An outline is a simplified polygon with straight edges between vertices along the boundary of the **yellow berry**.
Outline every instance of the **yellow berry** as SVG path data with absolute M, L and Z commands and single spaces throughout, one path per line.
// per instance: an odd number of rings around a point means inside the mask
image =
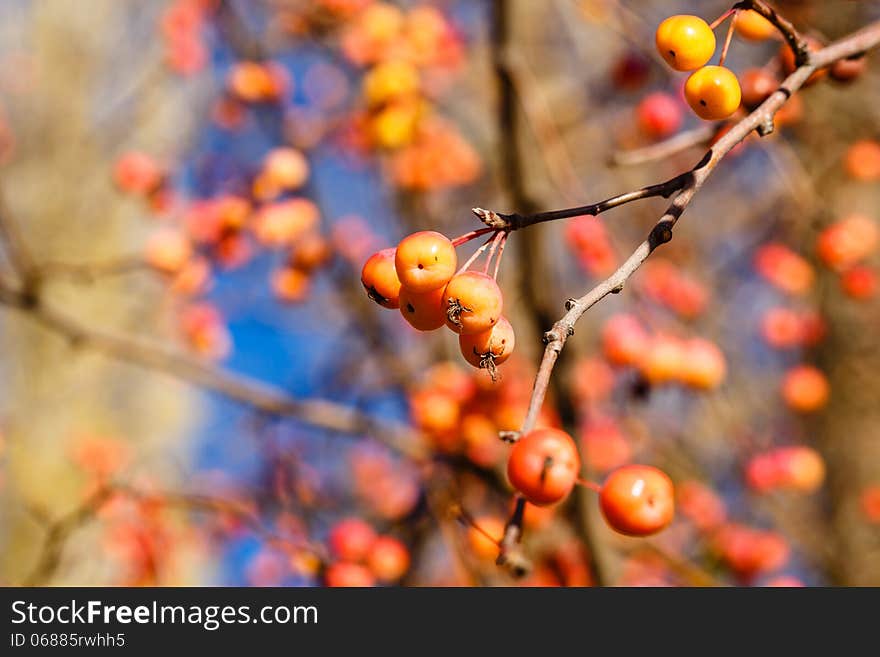
M 709 25 L 702 19 L 696 16 L 688 15 L 677 15 L 666 19 L 661 23 L 656 32 L 655 39 L 658 52 L 673 69 L 680 71 L 687 71 L 694 70 L 706 64 L 714 54 L 716 46 L 715 36 Z
M 705 66 L 692 74 L 687 81 L 685 87 L 685 96 L 690 106 L 699 117 L 705 120 L 719 120 L 726 119 L 736 111 L 741 101 L 741 89 L 737 78 L 733 72 L 726 68 L 719 66 Z

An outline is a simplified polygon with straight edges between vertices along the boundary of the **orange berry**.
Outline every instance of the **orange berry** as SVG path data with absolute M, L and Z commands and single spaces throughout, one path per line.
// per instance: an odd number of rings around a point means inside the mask
M 444 302 L 444 288 L 439 288 L 422 292 L 415 292 L 404 286 L 400 288 L 399 299 L 400 312 L 413 327 L 420 331 L 431 331 L 442 327 L 446 322 L 447 315 Z
M 817 239 L 817 253 L 820 259 L 829 267 L 838 271 L 848 269 L 873 253 L 880 241 L 880 231 L 874 221 L 864 215 L 851 215 L 825 228 Z
M 807 260 L 785 245 L 773 242 L 762 246 L 756 251 L 754 262 L 756 270 L 776 287 L 790 294 L 805 294 L 812 286 L 815 279 L 813 268 Z
M 461 353 L 468 362 L 475 367 L 489 369 L 491 373 L 495 365 L 500 365 L 510 357 L 515 345 L 515 334 L 512 326 L 506 318 L 500 317 L 497 323 L 492 327 L 480 333 L 464 334 L 459 336 L 459 342 Z
M 719 120 L 727 118 L 733 114 L 739 106 L 741 101 L 741 89 L 736 75 L 727 68 L 719 66 L 704 66 L 690 76 L 685 85 L 685 96 L 693 111 L 701 118 L 705 120 Z
M 849 147 L 845 156 L 845 168 L 850 177 L 856 180 L 865 182 L 880 181 L 880 142 L 866 139 L 855 142 Z
M 680 71 L 688 71 L 696 69 L 706 64 L 714 54 L 716 46 L 715 36 L 712 30 L 704 20 L 696 16 L 690 15 L 676 15 L 664 20 L 657 29 L 655 36 L 655 41 L 658 52 L 673 69 Z
M 850 58 L 839 60 L 832 65 L 829 72 L 832 79 L 837 82 L 846 83 L 850 82 L 858 78 L 867 70 L 868 62 L 866 57 L 862 54 L 854 58 Z
M 303 301 L 308 295 L 310 288 L 310 277 L 308 273 L 298 269 L 290 267 L 285 267 L 274 272 L 271 279 L 273 289 L 278 299 L 285 302 L 292 303 Z
M 408 549 L 398 540 L 389 536 L 381 536 L 375 540 L 367 555 L 367 566 L 380 581 L 387 582 L 396 582 L 405 574 L 409 567 L 410 559 Z
M 308 180 L 310 168 L 307 158 L 298 150 L 287 147 L 282 147 L 275 149 L 268 153 L 263 162 L 263 173 L 270 181 L 283 190 L 292 190 L 300 187 Z
M 650 339 L 647 333 L 638 320 L 633 315 L 620 314 L 612 317 L 607 321 L 602 331 L 603 352 L 610 363 L 617 365 L 633 365 L 639 362 L 649 347 Z
M 765 40 L 773 36 L 776 32 L 776 27 L 768 20 L 756 11 L 750 10 L 738 11 L 736 19 L 736 30 L 739 35 L 745 39 L 753 41 L 760 41 Z
M 798 492 L 811 493 L 817 490 L 824 481 L 826 470 L 824 460 L 816 450 L 805 446 L 795 446 L 777 449 L 773 454 L 779 471 L 781 486 Z
M 787 404 L 794 410 L 805 413 L 819 410 L 826 405 L 830 394 L 830 389 L 827 379 L 823 373 L 814 367 L 806 365 L 800 365 L 788 371 L 783 381 L 782 394 Z
M 631 536 L 647 536 L 659 532 L 672 522 L 674 515 L 674 489 L 672 481 L 665 473 L 655 467 L 640 465 L 631 465 L 620 468 L 612 473 L 603 484 L 600 493 L 600 505 L 603 515 L 610 526 L 617 532 Z
M 638 368 L 644 379 L 653 385 L 657 385 L 674 381 L 680 378 L 684 370 L 686 357 L 683 342 L 676 337 L 665 335 L 659 335 L 654 338 L 638 364 Z
M 446 286 L 443 298 L 443 307 L 447 313 L 446 324 L 453 331 L 464 335 L 485 332 L 494 326 L 500 319 L 503 306 L 503 295 L 495 280 L 486 274 L 473 271 L 467 271 L 453 277 Z
M 742 104 L 747 110 L 752 111 L 762 104 L 771 94 L 779 88 L 780 82 L 775 75 L 763 68 L 751 68 L 742 73 L 741 80 Z
M 394 264 L 395 256 L 395 249 L 389 248 L 373 254 L 366 262 L 362 270 L 361 281 L 369 297 L 384 308 L 395 309 L 399 307 L 399 299 L 401 287 Z
M 841 276 L 840 283 L 845 294 L 854 299 L 863 300 L 870 299 L 875 295 L 878 288 L 878 275 L 874 270 L 866 266 L 858 266 L 846 272 Z
M 162 272 L 172 274 L 179 272 L 188 262 L 192 254 L 192 246 L 186 235 L 173 229 L 165 229 L 152 235 L 145 246 L 145 261 L 152 267 Z
M 372 547 L 377 538 L 375 530 L 365 521 L 359 518 L 352 517 L 341 520 L 334 525 L 328 537 L 328 542 L 331 552 L 338 558 L 346 561 L 357 562 L 365 558 Z
M 413 95 L 418 92 L 420 83 L 418 70 L 411 62 L 399 60 L 380 63 L 367 73 L 363 82 L 363 92 L 368 105 L 373 106 L 379 106 L 397 98 Z
M 511 484 L 533 504 L 537 506 L 546 506 L 559 502 L 568 496 L 575 484 L 580 472 L 580 458 L 573 440 L 568 434 L 560 430 L 551 428 L 534 429 L 518 440 L 511 450 L 508 462 L 507 473 Z
M 457 264 L 455 248 L 447 237 L 435 231 L 420 231 L 405 237 L 398 245 L 395 257 L 395 265 L 400 283 L 414 293 L 422 293 L 445 287 L 455 273 Z
M 796 70 L 794 53 L 787 43 L 782 44 L 779 54 L 779 58 L 783 71 L 786 76 L 790 75 Z M 818 81 L 828 73 L 828 69 L 819 69 L 812 74 L 806 81 L 804 86 L 810 85 Z M 808 36 L 803 37 L 807 43 L 809 51 L 816 51 L 823 48 L 823 44 L 816 38 Z
M 330 259 L 332 252 L 329 242 L 323 236 L 316 232 L 310 232 L 298 241 L 290 261 L 292 267 L 308 272 L 312 271 L 322 265 Z
M 681 380 L 686 384 L 695 388 L 705 390 L 714 389 L 722 383 L 726 375 L 726 362 L 723 352 L 713 342 L 699 338 L 694 338 L 684 344 L 684 356 L 682 364 Z
M 637 106 L 636 113 L 639 126 L 646 135 L 653 138 L 664 138 L 676 132 L 681 125 L 683 117 L 680 102 L 670 94 L 662 92 L 655 92 L 645 97 Z
M 129 152 L 119 157 L 114 165 L 113 177 L 116 184 L 121 190 L 129 193 L 143 195 L 149 194 L 161 186 L 165 173 L 157 162 L 149 155 L 139 152 Z
M 496 516 L 480 516 L 473 521 L 479 529 L 473 526 L 468 529 L 467 536 L 469 546 L 480 560 L 487 561 L 495 561 L 500 551 L 499 544 L 503 537 L 505 526 L 505 522 Z
M 330 565 L 326 570 L 324 574 L 324 578 L 325 582 L 328 587 L 371 587 L 375 585 L 375 579 L 371 571 L 363 565 L 341 561 Z
M 254 231 L 259 241 L 263 244 L 270 247 L 282 246 L 291 244 L 303 235 L 315 229 L 320 219 L 320 213 L 318 207 L 310 200 L 302 198 L 296 198 L 270 204 L 262 207 L 255 217 Z

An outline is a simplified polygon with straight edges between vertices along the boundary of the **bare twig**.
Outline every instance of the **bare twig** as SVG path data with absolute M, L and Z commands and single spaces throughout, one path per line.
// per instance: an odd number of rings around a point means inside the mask
M 796 67 L 800 67 L 812 63 L 808 43 L 799 33 L 792 23 L 779 14 L 769 5 L 761 0 L 745 0 L 734 5 L 733 9 L 749 9 L 753 10 L 768 20 L 776 26 L 794 54 Z
M 36 298 L 32 297 L 0 280 L 0 304 L 22 311 L 45 327 L 65 337 L 74 345 L 82 345 L 116 359 L 168 374 L 249 405 L 268 414 L 295 418 L 307 424 L 342 433 L 370 435 L 402 454 L 417 460 L 423 459 L 425 454 L 420 437 L 410 427 L 378 419 L 341 404 L 319 399 L 303 400 L 295 399 L 282 390 L 250 378 L 228 372 L 182 351 L 144 338 L 110 332 L 89 326 Z
M 798 67 L 763 104 L 733 127 L 712 148 L 693 169 L 667 182 L 622 195 L 596 205 L 572 210 L 543 213 L 523 218 L 515 214 L 517 227 L 526 220 L 535 222 L 593 213 L 586 211 L 595 209 L 596 213 L 641 198 L 677 192 L 670 206 L 654 227 L 648 237 L 615 272 L 579 299 L 570 299 L 566 305 L 567 313 L 543 336 L 546 346 L 533 389 L 528 412 L 520 433 L 526 433 L 534 427 L 545 397 L 555 363 L 567 340 L 574 333 L 574 325 L 588 309 L 609 294 L 620 292 L 628 279 L 657 247 L 671 240 L 673 228 L 696 194 L 726 154 L 756 129 L 766 133 L 772 130 L 774 116 L 793 93 L 799 90 L 816 69 L 827 66 L 836 61 L 873 48 L 880 44 L 880 20 L 824 49 L 813 53 L 809 63 Z M 489 219 L 500 216 L 495 213 L 481 211 Z

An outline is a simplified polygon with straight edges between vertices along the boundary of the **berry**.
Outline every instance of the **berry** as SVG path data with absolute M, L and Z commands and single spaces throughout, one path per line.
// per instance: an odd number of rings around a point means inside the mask
M 878 275 L 874 270 L 866 266 L 857 266 L 841 275 L 840 279 L 841 289 L 850 297 L 857 300 L 864 300 L 872 298 L 876 294 L 878 287 Z
M 400 288 L 399 301 L 400 312 L 413 327 L 420 331 L 432 331 L 440 328 L 447 322 L 447 316 L 446 307 L 444 303 L 444 288 L 439 288 L 420 293 L 413 291 L 406 286 Z
M 639 362 L 649 347 L 650 339 L 646 331 L 635 317 L 631 315 L 621 314 L 612 317 L 607 321 L 602 331 L 602 342 L 604 355 L 611 364 L 624 366 L 633 365 Z
M 657 385 L 677 380 L 681 377 L 685 363 L 685 354 L 683 342 L 674 336 L 666 335 L 659 335 L 653 338 L 638 365 L 639 370 L 644 379 L 653 385 Z
M 796 67 L 795 56 L 792 50 L 787 44 L 783 44 L 779 53 L 779 58 L 783 71 L 786 76 L 790 75 L 795 71 Z M 803 86 L 814 84 L 828 73 L 828 69 L 819 69 L 809 76 Z M 818 39 L 808 36 L 803 37 L 807 43 L 808 51 L 816 51 L 822 49 L 823 45 Z
M 376 540 L 376 532 L 368 523 L 358 518 L 346 518 L 336 523 L 331 530 L 328 539 L 329 548 L 336 557 L 345 561 L 358 562 L 364 559 Z
M 480 272 L 467 271 L 453 277 L 446 287 L 442 303 L 447 315 L 446 324 L 453 331 L 464 335 L 484 332 L 493 327 L 500 318 L 503 306 L 503 297 L 500 288 L 492 277 Z
M 830 395 L 830 390 L 828 382 L 824 374 L 813 366 L 803 365 L 792 369 L 786 374 L 783 382 L 782 393 L 787 404 L 794 410 L 805 413 L 816 411 L 825 406 Z
M 716 42 L 713 31 L 705 21 L 697 16 L 687 15 L 676 15 L 664 20 L 657 29 L 655 37 L 656 46 L 659 53 L 672 68 L 679 71 L 690 71 L 705 65 L 711 58 L 715 52 Z
M 839 60 L 832 65 L 829 72 L 831 79 L 837 82 L 845 83 L 852 82 L 863 74 L 867 68 L 867 59 L 863 54 L 852 58 Z
M 494 561 L 500 552 L 499 543 L 504 535 L 505 524 L 503 520 L 496 516 L 480 516 L 474 520 L 476 526 L 468 528 L 467 537 L 469 546 L 479 559 L 485 561 Z
M 685 87 L 685 96 L 693 111 L 701 118 L 705 120 L 718 120 L 725 119 L 732 115 L 740 105 L 741 99 L 741 91 L 739 83 L 734 73 L 725 67 L 717 66 L 705 66 L 692 74 L 687 81 Z
M 492 327 L 483 332 L 471 334 L 464 334 L 459 336 L 459 344 L 462 355 L 474 367 L 487 369 L 492 373 L 495 365 L 500 365 L 510 357 L 515 345 L 515 334 L 512 326 L 506 318 L 500 317 L 497 323 Z
M 880 142 L 866 139 L 854 142 L 846 152 L 844 164 L 848 175 L 855 180 L 865 182 L 880 181 Z
M 559 502 L 567 497 L 576 483 L 580 468 L 580 459 L 573 439 L 566 433 L 560 430 L 551 428 L 543 428 L 533 430 L 519 439 L 511 450 L 508 462 L 507 473 L 511 484 L 533 504 L 537 506 L 546 506 Z
M 684 383 L 697 389 L 706 390 L 714 389 L 720 385 L 726 376 L 726 362 L 723 352 L 712 342 L 698 337 L 685 342 L 681 378 Z
M 405 574 L 409 567 L 410 559 L 408 549 L 398 540 L 389 536 L 381 536 L 375 540 L 367 556 L 367 564 L 372 573 L 382 582 L 396 582 Z
M 765 69 L 761 68 L 752 68 L 746 70 L 742 75 L 741 80 L 742 104 L 747 110 L 752 111 L 762 104 L 774 91 L 779 88 L 780 83 L 776 76 Z
M 659 532 L 671 523 L 674 516 L 674 490 L 672 482 L 666 474 L 657 468 L 641 465 L 630 465 L 618 469 L 607 478 L 600 491 L 600 504 L 603 515 L 610 526 L 617 532 L 631 536 L 646 536 Z
M 395 249 L 389 248 L 373 254 L 366 262 L 362 270 L 361 281 L 369 297 L 384 308 L 395 309 L 399 307 L 399 299 L 401 288 L 401 284 L 398 278 L 394 264 L 395 258 Z
M 325 582 L 328 587 L 373 587 L 375 584 L 375 578 L 369 569 L 359 564 L 351 563 L 342 561 L 333 564 L 328 567 L 324 574 L 324 578 Z
M 745 10 L 738 13 L 736 19 L 736 31 L 742 38 L 753 41 L 763 41 L 773 36 L 776 32 L 776 27 L 768 20 L 763 16 L 757 12 L 752 10 Z
M 422 293 L 444 287 L 455 274 L 457 263 L 456 251 L 451 241 L 442 234 L 432 231 L 421 231 L 405 237 L 398 245 L 395 257 L 395 266 L 400 283 L 414 293 Z
M 646 135 L 658 139 L 666 137 L 677 132 L 682 122 L 682 111 L 678 102 L 669 94 L 661 92 L 655 92 L 645 97 L 639 104 L 636 111 L 639 126 Z
M 825 228 L 820 234 L 817 240 L 817 253 L 819 257 L 828 267 L 837 271 L 845 270 L 853 266 L 873 253 L 880 241 L 880 231 L 875 223 L 868 217 L 861 215 L 851 215 Z

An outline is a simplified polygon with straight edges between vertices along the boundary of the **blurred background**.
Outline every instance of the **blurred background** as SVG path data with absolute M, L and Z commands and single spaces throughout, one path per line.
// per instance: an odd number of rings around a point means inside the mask
M 455 0 L 382 2 L 378 0 L 4 0 L 0 13 L 0 583 L 18 585 L 880 585 L 880 315 L 877 244 L 880 227 L 880 80 L 875 54 L 854 80 L 820 80 L 787 103 L 770 137 L 751 136 L 723 161 L 683 217 L 672 241 L 653 254 L 620 294 L 609 296 L 582 318 L 557 367 L 540 422 L 565 428 L 578 442 L 587 475 L 597 481 L 626 462 L 664 468 L 676 484 L 676 520 L 651 539 L 623 538 L 604 525 L 594 491 L 581 487 L 561 506 L 526 508 L 523 550 L 532 569 L 520 580 L 493 563 L 514 496 L 505 476 L 507 447 L 496 435 L 521 426 L 545 332 L 564 312 L 565 299 L 582 295 L 614 270 L 644 238 L 669 202 L 653 198 L 601 215 L 544 223 L 510 235 L 498 278 L 518 344 L 496 382 L 466 363 L 451 332 L 421 333 L 368 299 L 358 278 L 365 259 L 416 230 L 434 229 L 452 237 L 480 227 L 471 207 L 524 212 L 579 206 L 672 177 L 694 165 L 724 125 L 703 123 L 689 111 L 680 91 L 686 77 L 665 67 L 652 46 L 655 27 L 670 14 L 694 13 L 712 22 L 732 3 L 682 0 Z M 880 18 L 880 1 L 791 1 L 774 5 L 817 42 L 830 42 Z M 734 37 L 726 62 L 753 93 L 760 76 L 780 80 L 779 39 L 743 32 Z

